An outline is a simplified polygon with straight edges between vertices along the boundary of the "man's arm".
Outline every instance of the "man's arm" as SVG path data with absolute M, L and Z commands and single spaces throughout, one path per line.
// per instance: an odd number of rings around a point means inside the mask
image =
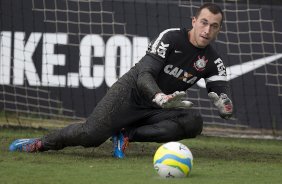
M 157 84 L 156 79 L 161 69 L 163 68 L 164 64 L 163 62 L 156 59 L 149 55 L 147 55 L 142 58 L 142 59 L 138 64 L 138 72 L 137 85 L 139 92 L 149 100 L 152 100 L 156 94 L 162 92 L 158 85 Z
M 169 35 L 171 31 L 180 30 L 178 29 L 169 29 L 160 33 L 157 38 L 153 39 L 148 46 L 146 53 L 146 54 L 138 64 L 138 73 L 137 86 L 142 95 L 144 95 L 147 99 L 152 100 L 156 94 L 161 92 L 161 91 L 157 84 L 156 80 L 159 73 L 163 68 L 173 44 L 172 45 L 172 40 Z
M 138 72 L 137 85 L 138 89 L 142 96 L 143 96 L 150 101 L 152 101 L 162 108 L 183 108 L 185 109 L 193 107 L 193 103 L 187 100 L 186 92 L 182 91 L 177 91 L 172 94 L 164 94 L 158 86 L 156 80 L 157 77 L 164 64 L 160 61 L 151 56 L 147 55 L 138 63 Z

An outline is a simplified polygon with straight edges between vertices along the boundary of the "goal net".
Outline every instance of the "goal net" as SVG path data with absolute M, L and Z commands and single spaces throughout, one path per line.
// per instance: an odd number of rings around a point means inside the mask
M 75 120 L 87 117 L 112 84 L 132 67 L 145 53 L 149 41 L 165 29 L 173 27 L 184 27 L 191 28 L 191 18 L 199 6 L 208 1 L 180 0 L 176 1 L 168 0 L 154 0 L 150 1 L 140 0 L 131 1 L 123 0 L 28 0 L 24 3 L 19 0 L 11 2 L 2 0 L 0 50 L 0 78 L 1 90 L 0 105 L 4 123 L 16 119 L 18 124 L 24 119 L 35 118 L 44 119 L 70 119 Z M 225 127 L 235 129 L 257 129 L 260 133 L 266 131 L 275 134 L 282 129 L 281 121 L 282 103 L 281 72 L 282 46 L 282 23 L 278 16 L 282 8 L 282 4 L 277 1 L 265 2 L 261 1 L 255 2 L 247 0 L 237 1 L 214 0 L 210 1 L 219 4 L 223 9 L 225 18 L 221 32 L 216 41 L 212 44 L 222 57 L 227 67 L 227 72 L 235 108 L 235 115 L 230 121 L 222 120 L 218 115 L 217 111 L 207 97 L 204 81 L 200 80 L 194 87 L 188 90 L 188 95 L 204 118 L 205 125 Z

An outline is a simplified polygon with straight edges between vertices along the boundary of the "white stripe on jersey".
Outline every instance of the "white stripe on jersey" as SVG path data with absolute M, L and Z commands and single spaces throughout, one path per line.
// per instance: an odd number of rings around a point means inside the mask
M 152 51 L 150 52 L 155 53 L 156 53 L 156 50 L 158 45 L 164 34 L 165 34 L 170 31 L 180 30 L 180 28 L 169 28 L 171 29 L 167 29 L 160 33 L 158 37 L 155 41 L 152 46 Z
M 205 79 L 206 83 L 216 81 L 227 81 L 227 76 L 223 76 L 215 75 L 210 77 Z

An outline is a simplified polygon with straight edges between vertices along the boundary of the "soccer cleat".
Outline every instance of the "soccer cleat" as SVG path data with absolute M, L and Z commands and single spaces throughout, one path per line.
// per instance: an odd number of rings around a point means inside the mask
M 118 158 L 124 158 L 125 156 L 125 151 L 129 144 L 129 140 L 127 136 L 122 132 L 119 132 L 119 133 L 113 136 L 112 139 L 114 148 L 113 153 L 113 157 Z
M 34 138 L 32 139 L 18 139 L 12 142 L 10 146 L 9 145 L 9 150 L 12 152 L 16 151 L 25 152 L 36 152 L 42 150 L 43 147 L 42 142 L 40 139 Z

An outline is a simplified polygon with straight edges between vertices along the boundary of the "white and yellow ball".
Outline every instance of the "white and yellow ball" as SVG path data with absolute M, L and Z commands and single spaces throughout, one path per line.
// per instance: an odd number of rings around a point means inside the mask
M 193 156 L 191 152 L 188 147 L 181 143 L 177 142 L 168 142 L 159 147 L 156 152 L 154 156 L 154 167 L 157 172 L 161 177 L 168 178 L 172 178 L 187 177 L 190 173 L 192 169 L 193 165 Z

